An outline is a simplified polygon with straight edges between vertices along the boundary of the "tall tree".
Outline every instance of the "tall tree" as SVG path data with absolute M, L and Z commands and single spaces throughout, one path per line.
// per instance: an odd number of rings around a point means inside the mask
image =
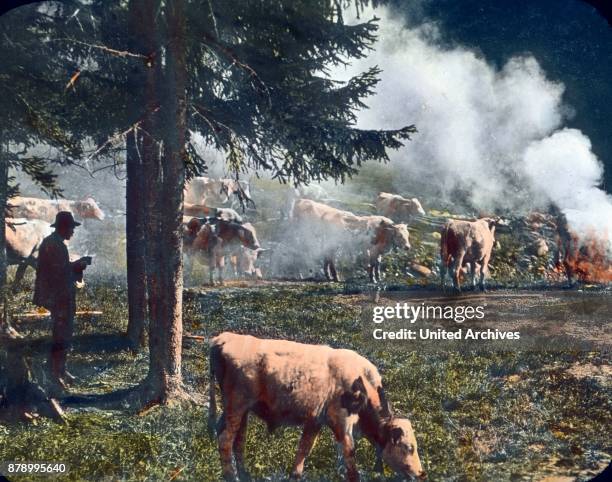
M 141 386 L 146 399 L 166 401 L 181 395 L 182 272 L 181 257 L 182 190 L 184 178 L 202 171 L 207 162 L 199 157 L 190 140 L 191 131 L 200 133 L 206 143 L 224 153 L 229 167 L 237 174 L 248 168 L 267 170 L 282 182 L 302 183 L 330 178 L 343 181 L 368 160 L 385 161 L 388 148 L 399 148 L 415 129 L 412 125 L 392 130 L 365 130 L 356 128 L 356 110 L 365 107 L 363 99 L 374 92 L 379 71 L 376 66 L 343 83 L 332 78 L 330 69 L 366 55 L 374 43 L 377 26 L 374 18 L 350 26 L 343 21 L 341 5 L 362 8 L 369 1 L 303 0 L 245 0 L 237 1 L 155 0 L 105 1 L 80 2 L 81 9 L 69 12 L 58 7 L 45 17 L 48 31 L 38 39 L 45 43 L 54 42 L 54 57 L 66 67 L 72 63 L 80 72 L 65 102 L 71 118 L 83 120 L 73 127 L 76 135 L 94 134 L 97 126 L 105 133 L 96 138 L 128 137 L 128 162 L 139 161 L 128 168 L 142 169 L 143 184 L 130 183 L 128 220 L 144 211 L 144 252 L 149 315 L 149 374 Z M 100 140 L 97 155 L 113 143 Z M 80 28 L 65 27 L 79 22 Z

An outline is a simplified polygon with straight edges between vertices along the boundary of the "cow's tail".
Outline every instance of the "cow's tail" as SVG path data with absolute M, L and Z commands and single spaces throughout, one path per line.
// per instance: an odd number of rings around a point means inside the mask
M 221 346 L 213 344 L 210 349 L 209 362 L 210 381 L 209 382 L 209 407 L 207 427 L 209 436 L 213 439 L 216 435 L 217 417 L 216 394 L 216 383 L 218 380 L 220 387 L 222 383 L 222 363 Z

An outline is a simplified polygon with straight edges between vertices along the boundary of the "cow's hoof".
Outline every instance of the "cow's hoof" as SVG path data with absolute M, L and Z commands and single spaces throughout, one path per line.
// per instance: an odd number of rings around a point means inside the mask
M 290 480 L 300 480 L 302 479 L 302 475 L 301 473 L 293 472 L 290 476 Z

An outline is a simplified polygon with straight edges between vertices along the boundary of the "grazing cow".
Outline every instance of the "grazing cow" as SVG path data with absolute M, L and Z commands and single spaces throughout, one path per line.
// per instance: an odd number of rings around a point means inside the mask
M 350 212 L 341 210 L 308 199 L 300 199 L 295 202 L 292 218 L 299 223 L 304 223 L 309 235 L 313 236 L 326 245 L 324 249 L 324 272 L 327 279 L 338 281 L 334 258 L 339 246 L 349 244 L 365 252 L 368 262 L 368 273 L 371 282 L 380 282 L 380 265 L 383 255 L 394 247 L 406 250 L 410 249 L 409 234 L 406 224 L 394 224 L 391 219 L 381 216 L 358 216 Z
M 266 423 L 270 431 L 280 426 L 291 425 L 303 426 L 303 430 L 291 476 L 299 479 L 303 472 L 305 462 L 323 425 L 330 427 L 336 440 L 342 447 L 347 479 L 352 482 L 360 480 L 356 465 L 353 429 L 356 425 L 364 436 L 372 442 L 386 463 L 403 477 L 425 477 L 418 454 L 416 440 L 409 420 L 393 417 L 383 389 L 381 377 L 373 364 L 353 351 L 318 345 L 309 345 L 283 340 L 271 340 L 225 332 L 212 339 L 210 354 L 210 379 L 209 432 L 217 431 L 223 473 L 226 480 L 236 480 L 232 461 L 234 455 L 240 477 L 248 478 L 244 466 L 244 452 L 248 415 L 252 412 Z M 220 385 L 224 413 L 216 423 L 215 381 Z
M 260 246 L 253 226 L 249 223 L 240 224 L 219 219 L 203 218 L 193 218 L 184 225 L 184 244 L 186 254 L 191 255 L 202 256 L 209 266 L 210 278 L 210 285 L 214 284 L 214 269 L 218 269 L 218 276 L 220 283 L 224 283 L 222 278 L 225 265 L 225 255 L 241 246 L 253 250 L 259 250 Z
M 441 234 L 441 263 L 440 267 L 441 277 L 441 286 L 443 290 L 447 271 L 453 263 L 452 279 L 455 290 L 461 292 L 459 277 L 462 267 L 468 263 L 471 263 L 472 284 L 474 288 L 476 284 L 476 270 L 479 269 L 480 280 L 479 285 L 481 290 L 485 292 L 485 277 L 489 272 L 488 264 L 491 256 L 493 246 L 495 242 L 495 227 L 499 220 L 490 218 L 483 218 L 476 221 L 449 220 L 444 227 Z
M 12 218 L 6 218 L 6 226 L 5 230 L 6 242 L 7 264 L 18 266 L 14 282 L 15 287 L 19 286 L 28 266 L 36 268 L 38 249 L 43 239 L 53 231 L 49 223 L 38 219 Z
M 407 199 L 399 195 L 382 192 L 380 192 L 376 201 L 377 212 L 383 216 L 393 219 L 394 221 L 407 222 L 411 220 L 417 215 L 425 215 L 425 212 L 417 198 Z
M 244 223 L 242 218 L 234 209 L 228 208 L 216 208 L 202 205 L 191 204 L 184 202 L 183 213 L 186 216 L 196 217 L 200 218 L 209 217 L 216 218 L 231 222 Z
M 58 200 L 54 200 L 17 196 L 12 198 L 7 202 L 12 218 L 39 219 L 50 223 L 54 221 L 56 214 L 60 211 L 68 211 L 72 213 L 77 217 L 83 219 L 91 219 L 104 220 L 105 215 L 93 198 L 89 197 L 81 201 L 66 200 L 62 199 Z
M 254 208 L 255 204 L 251 196 L 248 182 L 225 178 L 216 180 L 208 177 L 195 177 L 186 184 L 184 191 L 184 198 L 186 203 L 200 205 L 225 205 L 235 200 L 234 195 L 244 205 L 250 205 Z

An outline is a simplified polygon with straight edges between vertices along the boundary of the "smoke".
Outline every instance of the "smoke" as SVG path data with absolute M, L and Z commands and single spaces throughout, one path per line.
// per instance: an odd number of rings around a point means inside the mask
M 590 140 L 579 130 L 562 128 L 572 114 L 572 109 L 563 103 L 564 84 L 548 78 L 535 57 L 529 54 L 510 58 L 501 69 L 491 65 L 479 53 L 460 46 L 444 47 L 441 42 L 441 33 L 435 24 L 424 24 L 415 28 L 407 28 L 398 16 L 385 9 L 375 11 L 380 20 L 379 39 L 372 54 L 346 68 L 337 68 L 332 77 L 348 78 L 376 64 L 383 70 L 375 95 L 367 100 L 369 108 L 359 113 L 358 126 L 364 128 L 395 128 L 414 123 L 420 132 L 405 147 L 391 154 L 394 188 L 400 193 L 415 189 L 411 194 L 424 196 L 445 203 L 481 210 L 494 210 L 516 213 L 545 208 L 552 201 L 566 213 L 571 224 L 578 232 L 606 224 L 604 231 L 612 234 L 612 199 L 599 188 L 604 167 L 591 151 Z

